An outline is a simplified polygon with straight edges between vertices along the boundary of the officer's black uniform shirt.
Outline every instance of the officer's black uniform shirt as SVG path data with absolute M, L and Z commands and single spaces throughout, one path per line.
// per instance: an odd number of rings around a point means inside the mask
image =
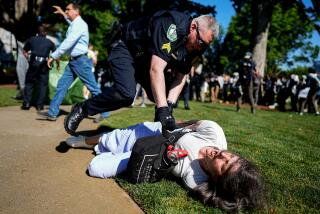
M 240 72 L 239 70 L 240 77 L 240 81 L 251 81 L 253 77 L 253 73 L 255 69 L 256 66 L 254 62 L 250 59 L 242 59 L 240 62 Z
M 176 69 L 180 72 L 186 74 L 190 72 L 194 56 L 188 55 L 185 44 L 188 34 L 191 21 L 191 17 L 183 13 L 175 11 L 160 11 L 151 18 L 145 18 L 129 23 L 124 28 L 126 32 L 123 32 L 125 36 L 124 40 L 128 46 L 129 50 L 135 59 L 135 61 L 140 61 L 145 64 L 150 63 L 152 55 L 155 55 L 166 61 L 171 68 Z
M 30 51 L 32 56 L 44 57 L 48 57 L 50 52 L 55 50 L 55 46 L 53 42 L 45 37 L 46 36 L 42 36 L 38 35 L 39 36 L 34 36 L 29 39 L 26 43 L 23 49 L 27 52 Z

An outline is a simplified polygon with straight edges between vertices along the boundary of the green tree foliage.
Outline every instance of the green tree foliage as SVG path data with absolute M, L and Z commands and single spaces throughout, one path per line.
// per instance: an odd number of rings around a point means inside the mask
M 319 46 L 313 46 L 310 42 L 306 41 L 311 38 L 313 29 L 314 29 L 313 23 L 301 17 L 301 12 L 299 6 L 292 1 L 291 1 L 290 5 L 287 0 L 285 3 L 279 2 L 274 5 L 269 30 L 267 49 L 267 72 L 279 70 L 279 66 L 284 63 L 288 63 L 288 65 L 292 65 L 297 62 L 311 62 L 318 56 L 319 50 Z M 251 38 L 253 26 L 250 1 L 240 1 L 241 3 L 236 7 L 237 15 L 232 18 L 229 28 L 224 41 L 221 45 L 221 52 L 219 61 L 226 72 L 231 72 L 237 70 L 237 62 L 243 57 L 245 52 L 252 50 L 252 42 Z M 294 52 L 298 49 L 303 50 L 300 52 Z
M 221 64 L 220 68 L 222 68 L 224 72 L 231 74 L 233 72 L 237 71 L 238 67 L 238 61 L 243 57 L 246 52 L 250 50 L 250 38 L 252 27 L 252 20 L 248 14 L 250 13 L 250 5 L 246 4 L 237 14 L 237 15 L 233 17 L 230 23 L 227 33 L 223 42 L 221 46 L 219 63 Z
M 117 0 L 113 1 L 107 0 L 92 0 L 88 1 L 84 1 L 80 2 L 83 19 L 89 24 L 90 41 L 99 52 L 99 60 L 103 60 L 107 58 L 107 51 L 106 42 L 111 32 L 113 23 L 116 21 L 123 23 L 127 22 L 142 16 L 150 15 L 160 9 L 174 9 L 196 15 L 210 13 L 214 15 L 215 13 L 214 7 L 205 6 L 186 0 L 173 1 L 169 0 Z M 70 1 L 64 1 L 64 7 Z M 56 21 L 56 26 L 62 27 Z M 53 19 L 50 20 L 54 23 Z
M 99 51 L 99 60 L 103 60 L 107 58 L 107 53 L 106 42 L 112 28 L 112 24 L 116 21 L 123 23 L 127 22 L 142 16 L 149 15 L 160 9 L 174 9 L 186 12 L 194 16 L 198 15 L 211 13 L 213 16 L 215 13 L 215 7 L 206 6 L 187 0 L 78 0 L 77 2 L 81 8 L 81 15 L 88 24 L 90 35 L 90 41 L 93 45 L 95 49 Z M 4 19 L 0 22 L 2 26 L 7 26 L 7 29 L 12 31 L 17 36 L 18 40 L 23 41 L 36 33 L 36 27 L 35 26 L 43 23 L 50 26 L 50 34 L 54 36 L 61 35 L 59 39 L 64 39 L 66 30 L 68 26 L 63 17 L 54 13 L 53 5 L 57 5 L 64 9 L 68 3 L 73 2 L 69 0 L 58 0 L 54 1 L 46 0 L 36 2 L 33 0 L 24 1 L 20 0 L 14 0 L 10 1 L 0 0 L 0 13 Z M 18 1 L 21 7 L 26 9 L 22 9 L 18 19 L 16 14 L 19 8 L 16 7 Z M 37 16 L 42 17 L 41 22 L 37 21 Z
M 314 60 L 317 56 L 319 52 L 319 46 L 313 46 L 310 41 L 306 41 L 312 37 L 313 25 L 305 19 L 301 19 L 298 7 L 293 5 L 289 8 L 285 8 L 278 3 L 274 8 L 270 30 L 269 37 L 267 52 L 268 52 L 267 58 L 268 62 L 268 66 L 269 70 L 273 70 L 277 69 L 277 66 L 283 63 L 288 63 L 288 65 L 294 65 L 295 62 L 310 62 Z M 296 49 L 300 49 L 303 51 L 300 53 L 295 53 Z

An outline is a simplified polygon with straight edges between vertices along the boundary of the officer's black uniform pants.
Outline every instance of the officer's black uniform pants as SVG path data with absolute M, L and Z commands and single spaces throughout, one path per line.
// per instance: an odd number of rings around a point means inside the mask
M 121 41 L 117 41 L 113 46 L 108 59 L 111 69 L 114 83 L 112 87 L 108 87 L 103 90 L 99 95 L 95 96 L 90 99 L 86 101 L 86 105 L 89 115 L 93 115 L 104 112 L 111 111 L 124 107 L 131 105 L 134 99 L 136 91 L 136 85 L 135 74 L 134 61 L 126 45 Z
M 252 79 L 248 82 L 242 83 L 243 95 L 238 94 L 240 95 L 237 98 L 237 109 L 240 109 L 240 106 L 242 103 L 243 96 L 247 96 L 248 97 L 251 108 L 255 108 L 258 102 L 259 93 L 259 89 L 260 85 L 259 86 L 255 86 Z
M 37 82 L 39 86 L 39 87 L 38 98 L 37 96 L 36 103 L 34 103 L 38 106 L 43 106 L 45 100 L 48 84 L 49 74 L 47 65 L 47 61 L 44 61 L 40 62 L 35 60 L 31 60 L 29 64 L 29 68 L 26 75 L 24 93 L 24 103 L 26 104 L 30 104 L 32 97 L 34 87 Z

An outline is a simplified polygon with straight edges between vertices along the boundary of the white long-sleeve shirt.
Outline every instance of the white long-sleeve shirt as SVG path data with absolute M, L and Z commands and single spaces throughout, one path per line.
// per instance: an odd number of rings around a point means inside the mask
M 73 57 L 79 56 L 80 55 L 88 53 L 89 37 L 88 25 L 81 17 L 81 16 L 76 17 L 72 22 L 68 20 L 66 21 L 70 24 L 66 33 L 66 37 L 59 47 L 50 56 L 54 59 L 58 59 L 62 55 L 66 53 Z
M 203 120 L 197 128 L 195 132 L 188 133 L 181 137 L 176 143 L 175 148 L 179 148 L 188 151 L 188 156 L 179 160 L 177 165 L 173 168 L 172 174 L 183 179 L 184 184 L 189 188 L 192 189 L 203 182 L 208 180 L 208 176 L 202 169 L 199 163 L 198 156 L 199 150 L 204 147 L 213 146 L 223 150 L 227 150 L 227 142 L 223 131 L 221 127 L 216 123 L 212 121 Z

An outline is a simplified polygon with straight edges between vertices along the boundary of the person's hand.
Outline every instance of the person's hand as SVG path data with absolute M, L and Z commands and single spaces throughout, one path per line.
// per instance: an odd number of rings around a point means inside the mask
M 57 10 L 53 12 L 56 14 L 60 14 L 64 16 L 65 16 L 65 14 L 63 10 L 62 10 L 60 6 L 59 6 L 53 5 L 55 6 L 51 6 Z
M 50 70 L 52 67 L 52 62 L 55 60 L 53 58 L 49 58 L 47 62 L 47 66 L 49 67 Z
M 57 59 L 56 62 L 57 68 L 56 66 L 58 72 L 59 70 L 60 72 L 60 59 Z
M 163 129 L 172 131 L 172 130 L 176 129 L 176 125 L 174 117 L 170 114 L 170 111 L 168 106 L 164 106 L 164 107 L 157 108 L 155 114 L 155 121 L 160 121 Z

